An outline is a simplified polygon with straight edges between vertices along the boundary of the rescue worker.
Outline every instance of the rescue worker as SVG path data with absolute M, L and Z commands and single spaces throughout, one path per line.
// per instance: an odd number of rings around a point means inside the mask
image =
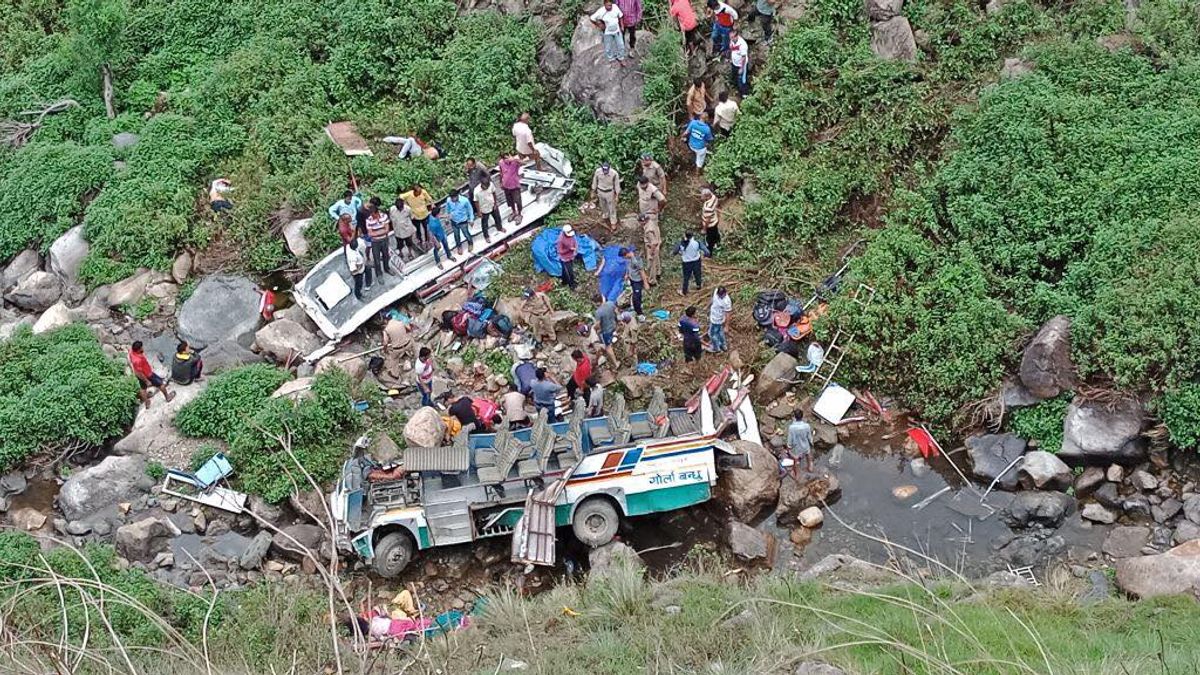
M 591 199 L 597 203 L 601 216 L 605 221 L 610 233 L 615 232 L 618 223 L 617 216 L 617 205 L 621 189 L 620 176 L 618 172 L 613 169 L 608 161 L 604 161 L 593 175 L 591 186 Z
M 523 312 L 535 339 L 540 342 L 545 341 L 553 342 L 555 338 L 554 324 L 551 318 L 554 310 L 547 294 L 533 289 L 526 289 L 524 293 L 524 301 Z
M 651 279 L 650 284 L 657 283 L 662 274 L 661 261 L 662 236 L 657 217 L 652 217 L 646 214 L 639 214 L 638 218 L 643 230 L 643 235 L 646 252 L 647 273 Z
M 385 377 L 395 383 L 399 383 L 406 359 L 411 358 L 413 342 L 410 327 L 404 322 L 396 318 L 390 318 L 385 325 L 381 335 L 383 349 Z

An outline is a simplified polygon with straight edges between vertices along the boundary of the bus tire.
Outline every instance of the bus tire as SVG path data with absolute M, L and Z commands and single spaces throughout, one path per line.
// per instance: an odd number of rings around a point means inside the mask
M 400 575 L 412 560 L 414 553 L 414 546 L 411 538 L 405 532 L 391 532 L 381 537 L 374 547 L 374 555 L 372 566 L 375 572 L 382 577 L 391 578 Z
M 610 542 L 616 534 L 619 524 L 619 515 L 611 501 L 601 497 L 593 497 L 587 499 L 576 508 L 572 521 L 572 525 L 575 536 L 583 543 L 590 547 L 595 548 L 602 546 Z

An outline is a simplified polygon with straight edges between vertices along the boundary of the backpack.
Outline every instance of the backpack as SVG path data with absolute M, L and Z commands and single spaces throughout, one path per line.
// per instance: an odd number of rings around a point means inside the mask
M 492 323 L 500 334 L 507 338 L 511 335 L 513 328 L 512 323 L 510 318 L 501 314 L 496 314 L 493 319 Z
M 772 325 L 774 313 L 785 308 L 787 304 L 787 296 L 780 290 L 763 290 L 757 296 L 752 311 L 752 315 L 759 326 L 765 328 Z

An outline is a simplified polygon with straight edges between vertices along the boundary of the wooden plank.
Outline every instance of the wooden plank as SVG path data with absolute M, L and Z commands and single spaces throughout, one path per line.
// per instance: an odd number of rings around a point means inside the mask
M 325 127 L 325 132 L 330 139 L 343 150 L 344 154 L 348 156 L 372 156 L 373 154 L 365 139 L 360 135 L 352 122 L 344 121 L 342 122 L 332 122 Z

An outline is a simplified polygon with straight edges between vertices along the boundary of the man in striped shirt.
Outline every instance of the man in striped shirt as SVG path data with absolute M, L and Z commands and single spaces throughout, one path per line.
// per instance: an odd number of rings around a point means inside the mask
M 380 208 L 380 201 L 378 197 L 372 197 L 367 206 L 366 230 L 370 241 L 369 252 L 377 279 L 385 272 L 390 275 L 394 273 L 390 269 L 390 243 L 389 239 L 390 223 L 387 213 Z
M 701 195 L 703 200 L 702 209 L 702 225 L 710 257 L 715 254 L 716 248 L 721 239 L 719 231 L 719 199 L 711 187 L 702 188 Z

